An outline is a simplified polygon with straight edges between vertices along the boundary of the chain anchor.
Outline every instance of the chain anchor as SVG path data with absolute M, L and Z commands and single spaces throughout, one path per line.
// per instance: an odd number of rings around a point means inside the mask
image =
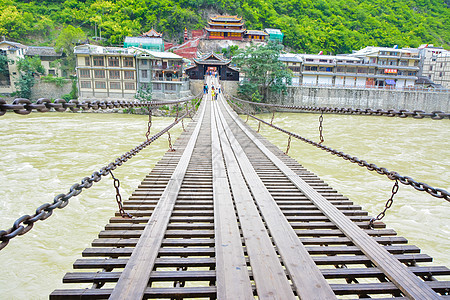
M 260 132 L 261 122 L 260 123 L 259 121 L 258 126 L 257 132 L 259 133 Z
M 375 217 L 370 220 L 369 225 L 370 228 L 373 228 L 374 222 L 382 220 L 385 216 L 386 211 L 392 206 L 394 197 L 397 193 L 399 188 L 398 180 L 396 178 L 394 185 L 392 189 L 392 193 L 390 198 L 389 198 L 385 204 L 385 206 L 384 210 Z
M 116 201 L 118 205 L 119 210 L 119 214 L 120 212 L 122 218 L 132 218 L 133 216 L 125 211 L 123 208 L 122 199 L 119 188 L 120 186 L 120 182 L 113 174 L 111 170 L 110 169 L 110 173 L 114 181 L 114 187 L 116 190 Z
M 273 125 L 273 121 L 275 116 L 275 109 L 272 113 L 271 122 L 270 120 L 270 125 Z

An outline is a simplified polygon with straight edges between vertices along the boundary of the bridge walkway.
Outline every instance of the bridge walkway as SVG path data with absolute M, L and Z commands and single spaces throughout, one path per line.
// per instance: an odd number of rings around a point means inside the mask
M 337 192 L 247 126 L 228 106 L 220 94 L 218 101 L 212 101 L 207 95 L 193 120 L 175 144 L 175 152 L 167 152 L 128 200 L 124 202 L 124 209 L 133 215 L 132 219 L 113 217 L 99 236 L 74 264 L 75 272 L 67 273 L 62 280 L 66 283 L 91 283 L 91 289 L 57 289 L 50 295 L 50 299 L 182 299 L 186 298 L 215 299 L 313 299 L 359 298 L 436 299 L 449 298 L 450 281 L 437 281 L 436 276 L 450 276 L 450 271 L 447 267 L 417 265 L 432 260 L 415 246 L 407 244 L 407 240 L 379 222 L 373 230 L 368 225 L 370 218 L 359 206 Z

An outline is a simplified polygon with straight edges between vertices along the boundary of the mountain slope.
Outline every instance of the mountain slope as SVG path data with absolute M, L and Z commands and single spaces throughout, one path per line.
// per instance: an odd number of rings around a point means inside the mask
M 93 37 L 97 28 L 97 36 L 101 33 L 105 45 L 121 45 L 125 36 L 136 35 L 152 28 L 164 33 L 164 38 L 178 41 L 182 39 L 184 28 L 193 29 L 200 29 L 205 26 L 208 14 L 214 13 L 227 14 L 236 14 L 243 17 L 248 29 L 279 28 L 285 33 L 285 45 L 299 52 L 313 53 L 322 50 L 326 53 L 346 53 L 365 46 L 383 46 L 416 47 L 423 43 L 430 43 L 450 49 L 450 11 L 445 0 L 395 0 L 391 1 L 373 0 L 208 0 L 80 0 L 29 1 L 0 0 L 0 36 L 4 35 L 9 39 L 30 44 L 52 45 L 53 41 L 62 27 L 68 25 L 82 28 L 88 36 Z

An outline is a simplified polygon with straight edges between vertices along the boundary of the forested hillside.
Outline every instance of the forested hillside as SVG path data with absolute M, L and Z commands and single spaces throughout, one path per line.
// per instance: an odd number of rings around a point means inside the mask
M 322 50 L 326 53 L 347 53 L 365 46 L 383 46 L 416 47 L 423 43 L 427 43 L 450 48 L 450 12 L 448 0 L 252 0 L 84 0 L 66 0 L 28 1 L 0 0 L 0 34 L 10 40 L 37 45 L 53 45 L 58 34 L 63 27 L 69 25 L 81 28 L 89 38 L 95 36 L 95 26 L 98 25 L 97 36 L 101 33 L 104 45 L 122 45 L 124 36 L 137 35 L 153 27 L 164 34 L 165 39 L 178 42 L 183 37 L 183 28 L 200 29 L 205 26 L 208 14 L 214 13 L 238 15 L 244 17 L 247 29 L 262 29 L 267 27 L 280 28 L 285 34 L 285 45 L 298 52 L 314 53 Z

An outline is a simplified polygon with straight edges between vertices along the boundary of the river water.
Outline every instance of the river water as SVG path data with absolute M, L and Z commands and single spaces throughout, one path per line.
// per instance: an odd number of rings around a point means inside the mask
M 42 203 L 51 202 L 55 195 L 68 192 L 70 186 L 101 168 L 144 141 L 147 124 L 147 116 L 119 114 L 71 113 L 34 113 L 25 117 L 9 113 L 0 118 L 0 229 L 8 229 L 19 216 L 32 213 Z M 38 222 L 28 234 L 14 239 L 0 253 L 0 299 L 46 299 L 54 289 L 63 287 L 61 280 L 65 273 L 72 270 L 72 264 L 97 236 L 117 209 L 112 179 L 108 176 L 71 200 L 66 208 L 57 211 L 47 220 Z M 361 116 L 324 115 L 325 144 L 329 146 L 437 187 L 450 190 L 450 153 L 449 142 L 450 124 L 448 120 L 440 121 Z M 450 204 L 444 200 L 434 198 L 423 192 L 417 192 L 413 188 L 401 185 L 392 207 L 384 218 L 388 225 L 434 258 L 437 264 L 450 266 L 450 221 Z M 330 185 L 374 215 L 381 211 L 390 195 L 393 181 L 297 140 L 293 140 L 289 154 L 306 167 L 318 175 Z M 113 172 L 121 181 L 122 197 L 126 200 L 167 149 L 167 134 Z M 318 139 L 318 114 L 276 114 L 275 124 L 314 140 Z M 263 125 L 261 133 L 284 150 L 286 146 L 287 137 Z M 152 135 L 172 122 L 172 118 L 153 118 Z M 181 125 L 171 131 L 173 139 L 181 133 Z M 261 115 L 268 121 L 272 115 Z M 89 285 L 73 285 L 73 287 L 89 287 Z M 256 128 L 257 123 L 250 120 L 250 124 Z

